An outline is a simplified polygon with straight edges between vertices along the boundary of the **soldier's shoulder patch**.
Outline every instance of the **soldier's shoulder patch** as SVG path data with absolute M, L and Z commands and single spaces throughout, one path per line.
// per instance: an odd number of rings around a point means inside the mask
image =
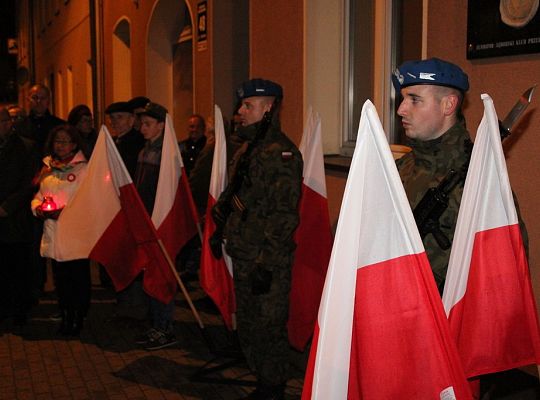
M 293 152 L 289 151 L 282 151 L 281 154 L 281 158 L 284 160 L 288 160 L 293 158 Z

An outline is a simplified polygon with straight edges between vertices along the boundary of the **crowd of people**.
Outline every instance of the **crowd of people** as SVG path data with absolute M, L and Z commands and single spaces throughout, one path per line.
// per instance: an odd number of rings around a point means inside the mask
M 58 334 L 66 336 L 78 336 L 90 307 L 91 279 L 89 260 L 58 261 L 54 245 L 57 220 L 64 206 L 70 201 L 83 179 L 98 136 L 90 107 L 83 104 L 72 107 L 65 122 L 50 112 L 51 92 L 45 85 L 33 85 L 29 93 L 30 110 L 28 114 L 18 105 L 0 107 L 0 164 L 1 168 L 0 189 L 0 246 L 6 258 L 5 267 L 0 268 L 0 282 L 4 290 L 0 290 L 0 319 L 11 318 L 15 324 L 24 325 L 32 305 L 36 304 L 43 293 L 47 278 L 53 279 L 59 310 L 49 318 L 59 321 Z M 110 133 L 147 210 L 151 216 L 158 182 L 166 109 L 143 95 L 127 101 L 111 103 L 105 110 Z M 138 277 L 130 286 L 117 294 L 117 317 L 148 318 L 153 328 L 144 334 L 138 342 L 150 350 L 177 344 L 173 332 L 173 303 L 164 305 L 148 297 L 142 289 L 142 277 Z M 201 115 L 192 115 L 187 122 L 187 138 L 179 142 L 188 175 L 195 170 L 197 178 L 190 181 L 198 195 L 196 200 L 201 216 L 205 211 L 207 195 L 212 161 L 203 168 L 196 167 L 197 156 L 203 152 L 212 154 L 211 141 L 207 145 L 206 122 Z M 196 275 L 200 256 L 200 240 L 197 235 L 182 252 L 187 256 L 178 257 L 178 268 L 188 274 Z M 112 285 L 104 266 L 99 266 L 101 285 Z M 49 264 L 53 276 L 47 276 Z
M 303 162 L 297 147 L 280 129 L 280 111 L 284 91 L 278 83 L 261 79 L 252 79 L 242 84 L 236 92 L 238 102 L 227 141 L 230 170 L 229 183 L 209 216 L 205 216 L 214 142 L 203 115 L 192 115 L 187 122 L 187 138 L 178 143 L 200 217 L 213 218 L 220 236 L 211 238 L 217 258 L 223 244 L 233 263 L 239 340 L 244 354 L 257 379 L 257 387 L 246 399 L 283 399 L 288 370 L 287 311 L 295 244 L 292 236 L 299 222 L 298 205 L 301 193 Z M 88 260 L 56 262 L 53 242 L 56 219 L 83 179 L 97 137 L 90 109 L 82 104 L 70 110 L 67 123 L 49 112 L 50 92 L 44 85 L 35 85 L 30 92 L 30 112 L 27 117 L 19 107 L 0 108 L 0 250 L 8 256 L 9 268 L 0 268 L 0 281 L 7 289 L 1 291 L 1 315 L 22 324 L 45 282 L 45 258 L 51 259 L 60 312 L 59 334 L 78 335 L 90 305 L 90 277 Z M 469 88 L 468 77 L 457 65 L 438 59 L 405 62 L 392 76 L 394 87 L 402 99 L 398 112 L 413 150 L 396 162 L 412 209 L 416 206 L 428 189 L 437 185 L 449 171 L 466 165 L 471 150 L 471 142 L 461 110 L 465 94 Z M 110 104 L 105 110 L 113 139 L 149 214 L 153 210 L 161 157 L 161 149 L 167 110 L 144 96 Z M 151 327 L 136 340 L 146 349 L 153 350 L 177 344 L 173 324 L 174 303 L 165 304 L 144 295 L 141 279 L 137 279 L 117 296 L 118 309 L 135 310 L 151 320 Z M 423 238 L 436 283 L 443 290 L 450 249 L 441 247 L 432 233 Z M 196 236 L 178 253 L 177 265 L 184 280 L 196 279 L 201 249 L 200 237 Z M 440 233 L 452 241 L 463 188 L 461 184 L 450 194 L 449 205 L 438 220 Z M 525 242 L 527 236 L 522 223 Z

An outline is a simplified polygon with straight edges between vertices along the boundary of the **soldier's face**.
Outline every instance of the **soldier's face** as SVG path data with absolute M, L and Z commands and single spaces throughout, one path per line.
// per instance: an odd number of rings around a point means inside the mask
M 243 99 L 241 104 L 242 104 L 238 111 L 238 112 L 242 126 L 247 126 L 253 124 L 262 120 L 264 113 L 270 110 L 272 104 L 273 98 L 269 97 L 248 97 L 250 98 Z
M 410 138 L 425 141 L 434 139 L 442 135 L 446 130 L 444 125 L 445 119 L 444 95 L 442 99 L 437 87 L 430 85 L 414 85 L 402 89 L 401 92 L 403 99 L 397 111 L 398 115 L 402 117 L 402 124 L 406 134 Z

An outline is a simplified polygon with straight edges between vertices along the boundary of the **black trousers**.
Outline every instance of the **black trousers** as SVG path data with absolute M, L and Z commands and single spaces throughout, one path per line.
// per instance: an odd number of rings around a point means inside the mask
M 88 259 L 81 259 L 77 260 L 60 262 L 52 260 L 53 268 L 56 274 L 56 288 L 60 310 L 71 310 L 80 312 L 84 317 L 87 313 L 90 305 L 91 291 L 91 286 L 90 263 Z

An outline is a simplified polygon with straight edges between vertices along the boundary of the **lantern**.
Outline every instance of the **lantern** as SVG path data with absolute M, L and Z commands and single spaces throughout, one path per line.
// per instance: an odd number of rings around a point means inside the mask
M 45 196 L 41 205 L 41 210 L 44 211 L 55 211 L 57 208 L 57 206 L 51 196 Z

